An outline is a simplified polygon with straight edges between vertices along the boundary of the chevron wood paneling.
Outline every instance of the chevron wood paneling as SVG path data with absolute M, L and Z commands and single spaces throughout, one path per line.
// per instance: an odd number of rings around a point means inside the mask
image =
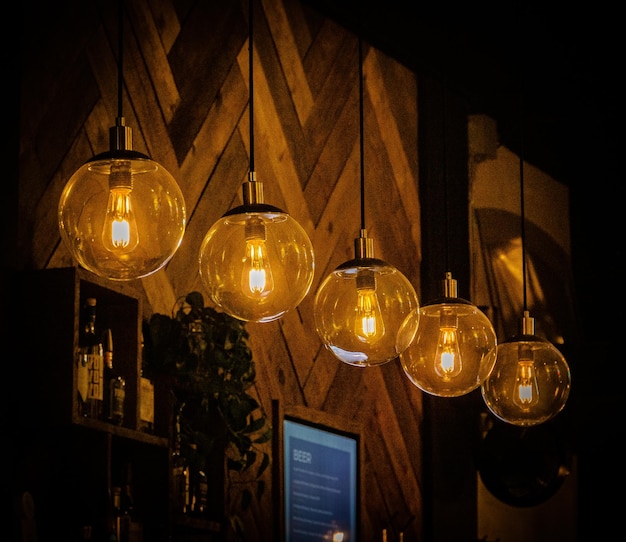
M 302 405 L 356 422 L 363 430 L 362 540 L 379 540 L 382 528 L 387 528 L 393 541 L 403 529 L 406 541 L 422 541 L 423 480 L 421 452 L 422 399 L 396 362 L 365 370 L 343 365 L 324 349 L 314 330 L 313 296 L 321 280 L 336 266 L 353 257 L 360 226 L 360 163 L 359 144 L 358 37 L 298 0 L 260 0 L 254 3 L 254 154 L 257 179 L 264 182 L 266 201 L 290 212 L 308 232 L 315 248 L 316 270 L 312 290 L 300 306 L 277 323 L 248 325 L 258 376 L 254 392 L 269 416 L 273 399 L 286 406 Z M 133 130 L 133 147 L 164 165 L 177 178 L 187 202 L 188 224 L 182 247 L 163 270 L 135 284 L 144 298 L 144 311 L 169 313 L 177 297 L 193 290 L 202 291 L 197 262 L 202 237 L 217 218 L 241 201 L 240 186 L 246 179 L 249 163 L 248 3 L 244 0 L 127 0 L 124 21 L 124 75 L 123 114 Z M 103 0 L 68 0 L 37 12 L 25 42 L 21 112 L 19 236 L 19 266 L 25 269 L 74 265 L 59 237 L 55 211 L 66 180 L 86 159 L 108 149 L 108 132 L 117 115 L 117 3 Z M 364 42 L 364 134 L 365 220 L 369 235 L 374 238 L 376 256 L 396 265 L 419 290 L 420 241 L 417 159 L 417 87 L 415 74 Z M 270 493 L 243 516 L 250 540 L 276 540 Z

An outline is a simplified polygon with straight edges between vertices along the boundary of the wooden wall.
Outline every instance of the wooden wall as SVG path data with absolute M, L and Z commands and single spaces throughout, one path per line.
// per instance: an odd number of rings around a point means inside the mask
M 406 541 L 423 541 L 423 530 L 422 397 L 395 361 L 378 368 L 359 369 L 340 363 L 323 347 L 314 330 L 313 298 L 320 281 L 336 266 L 353 257 L 360 226 L 359 165 L 358 37 L 298 0 L 260 0 L 254 3 L 254 130 L 257 179 L 264 182 L 266 202 L 284 208 L 306 228 L 315 248 L 316 268 L 313 287 L 299 308 L 275 323 L 248 325 L 258 374 L 255 392 L 269 416 L 273 399 L 285 406 L 305 406 L 345 419 L 362 427 L 364 447 L 362 515 L 362 540 L 379 540 L 382 528 L 387 528 L 393 541 L 403 529 Z M 133 147 L 164 165 L 178 181 L 186 199 L 189 223 L 182 246 L 165 269 L 138 282 L 146 313 L 169 313 L 177 297 L 193 290 L 202 291 L 197 260 L 202 238 L 214 221 L 239 202 L 249 166 L 248 5 L 245 0 L 127 0 L 124 24 L 124 117 L 133 130 Z M 108 131 L 117 116 L 117 2 L 101 0 L 70 0 L 41 4 L 29 15 L 23 44 L 20 131 L 18 269 L 61 267 L 74 264 L 60 240 L 56 219 L 58 199 L 69 176 L 87 159 L 108 149 Z M 420 293 L 420 202 L 418 197 L 417 120 L 417 81 L 414 73 L 364 42 L 364 140 L 366 225 L 375 243 L 376 256 L 398 266 Z M 272 504 L 270 493 L 244 517 L 251 539 L 273 540 Z

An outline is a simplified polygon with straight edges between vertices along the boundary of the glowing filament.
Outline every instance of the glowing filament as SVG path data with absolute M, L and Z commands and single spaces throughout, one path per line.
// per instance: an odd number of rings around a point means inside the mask
M 132 194 L 133 182 L 129 162 L 124 162 L 120 164 L 116 163 L 112 165 L 109 180 L 109 194 L 102 235 L 103 244 L 109 251 L 117 253 L 128 253 L 134 250 L 139 243 L 139 237 L 135 215 L 132 204 Z
M 532 350 L 527 346 L 521 345 L 519 348 L 519 356 L 513 393 L 513 402 L 524 411 L 536 405 L 539 401 L 539 392 L 535 370 Z
M 246 251 L 243 263 L 243 268 L 241 284 L 242 290 L 246 296 L 256 299 L 260 299 L 265 297 L 272 293 L 274 287 L 274 283 L 265 241 L 265 227 L 262 221 L 258 219 L 251 219 L 246 225 Z
M 385 331 L 384 323 L 376 293 L 376 285 L 374 272 L 369 271 L 360 271 L 357 277 L 357 301 L 355 325 L 355 334 L 362 342 L 372 343 L 377 341 L 384 335 Z
M 443 310 L 440 316 L 440 324 L 438 345 L 435 356 L 435 372 L 446 381 L 457 376 L 462 372 L 462 361 L 459 349 L 458 337 L 457 320 L 456 315 L 449 311 Z

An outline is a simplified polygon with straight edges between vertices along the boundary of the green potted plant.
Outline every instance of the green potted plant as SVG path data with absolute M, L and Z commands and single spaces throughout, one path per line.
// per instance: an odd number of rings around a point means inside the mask
M 246 510 L 254 496 L 260 499 L 264 492 L 265 484 L 261 477 L 270 464 L 270 456 L 260 445 L 271 440 L 272 429 L 266 415 L 255 398 L 248 393 L 255 380 L 255 365 L 248 343 L 248 334 L 244 322 L 204 305 L 204 299 L 201 293 L 194 291 L 179 299 L 171 316 L 155 313 L 144 324 L 144 365 L 149 377 L 166 381 L 170 396 L 171 419 L 177 421 L 178 433 L 177 438 L 183 455 L 187 457 L 193 469 L 214 472 L 216 467 L 224 473 L 222 458 L 226 457 L 226 472 L 229 495 L 241 496 L 239 502 L 227 504 Z M 228 515 L 235 532 L 242 529 L 236 513 Z M 233 472 L 239 475 L 252 474 L 254 489 L 250 488 L 250 476 L 231 476 Z M 240 484 L 237 492 L 231 486 L 236 483 Z

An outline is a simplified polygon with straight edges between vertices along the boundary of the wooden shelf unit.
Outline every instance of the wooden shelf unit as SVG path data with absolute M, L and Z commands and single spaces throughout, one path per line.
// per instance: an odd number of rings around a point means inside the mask
M 19 328 L 27 341 L 18 348 L 17 377 L 11 392 L 15 406 L 14 440 L 19 448 L 15 477 L 16 490 L 29 492 L 33 498 L 40 539 L 83 540 L 83 525 L 92 525 L 92 542 L 103 541 L 111 513 L 111 488 L 131 483 L 137 519 L 134 524 L 140 534 L 135 540 L 160 542 L 170 540 L 171 522 L 169 506 L 170 440 L 167 424 L 154 424 L 161 427 L 161 435 L 139 431 L 142 309 L 140 299 L 130 286 L 103 280 L 80 268 L 57 268 L 21 273 L 17 282 L 19 302 L 16 315 Z M 95 297 L 97 301 L 97 330 L 111 328 L 114 342 L 114 367 L 126 380 L 126 398 L 123 424 L 119 426 L 79 416 L 77 390 L 77 356 L 82 308 L 87 297 Z

